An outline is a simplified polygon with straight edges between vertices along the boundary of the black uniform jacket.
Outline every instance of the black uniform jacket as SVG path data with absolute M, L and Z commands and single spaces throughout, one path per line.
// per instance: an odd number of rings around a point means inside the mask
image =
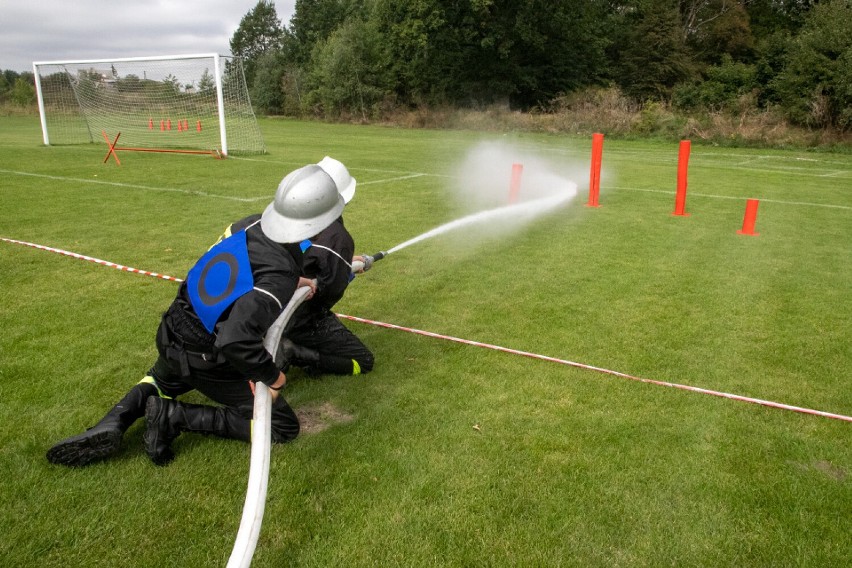
M 313 298 L 299 307 L 293 317 L 294 325 L 299 326 L 314 318 L 324 315 L 342 298 L 351 279 L 351 264 L 354 253 L 354 240 L 344 225 L 342 216 L 310 240 L 313 244 L 305 253 L 303 259 L 303 276 L 317 280 L 317 291 Z
M 237 372 L 238 377 L 272 384 L 277 380 L 279 371 L 263 344 L 263 339 L 266 332 L 290 300 L 297 287 L 301 271 L 302 254 L 298 244 L 279 244 L 267 238 L 262 231 L 259 223 L 260 215 L 253 215 L 233 223 L 226 231 L 224 238 L 245 228 L 248 254 L 255 288 L 238 298 L 221 316 L 215 326 L 213 335 L 208 333 L 192 309 L 185 281 L 181 286 L 169 312 L 179 310 L 177 317 L 171 317 L 171 332 L 176 333 L 190 346 L 214 346 L 220 360 L 224 359 L 223 372 Z

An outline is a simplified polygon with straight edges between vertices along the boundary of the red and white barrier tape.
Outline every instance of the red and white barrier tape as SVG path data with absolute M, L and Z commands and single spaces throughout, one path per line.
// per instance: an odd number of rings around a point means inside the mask
M 852 422 L 852 417 L 753 398 L 674 383 L 642 378 L 615 371 L 571 361 L 479 342 L 434 333 L 366 319 L 342 314 L 336 314 L 340 317 L 353 321 L 445 340 L 532 358 L 590 370 L 640 382 L 679 389 L 762 405 L 769 407 L 809 414 Z
M 123 271 L 136 273 L 176 282 L 182 282 L 182 279 L 177 278 L 157 273 L 138 269 L 118 264 L 88 256 L 60 249 L 17 240 L 0 237 L 0 240 L 14 244 L 18 244 L 71 257 L 96 263 L 105 266 L 118 269 Z
M 637 377 L 616 371 L 543 355 L 435 333 L 338 313 L 339 317 L 352 321 L 458 343 L 518 355 L 598 372 L 644 383 L 673 388 L 745 402 L 773 408 L 791 411 L 844 421 L 852 422 L 852 416 L 848 416 L 733 394 L 680 384 Z M 2 241 L 31 247 L 97 263 L 109 267 L 181 283 L 182 279 L 129 267 L 51 247 L 0 237 Z

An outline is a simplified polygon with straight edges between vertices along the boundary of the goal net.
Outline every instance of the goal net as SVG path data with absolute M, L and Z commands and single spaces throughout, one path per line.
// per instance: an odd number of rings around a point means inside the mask
M 73 144 L 104 141 L 104 133 L 112 141 L 120 132 L 120 145 L 127 147 L 217 150 L 223 154 L 265 153 L 265 146 L 250 103 L 240 58 L 211 54 L 74 61 L 37 62 L 33 63 L 44 144 Z

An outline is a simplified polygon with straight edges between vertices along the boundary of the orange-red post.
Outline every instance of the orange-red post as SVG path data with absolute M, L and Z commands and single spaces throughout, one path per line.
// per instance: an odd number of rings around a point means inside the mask
M 756 236 L 760 233 L 755 233 L 754 230 L 759 202 L 757 199 L 747 199 L 742 230 L 737 231 L 738 234 Z
M 688 216 L 689 214 L 685 212 L 688 164 L 691 144 L 689 140 L 683 140 L 680 142 L 677 177 L 677 186 L 674 215 L 679 216 Z
M 150 117 L 148 123 L 148 128 L 151 130 L 153 130 L 154 126 L 152 117 L 151 119 Z
M 198 120 L 197 123 L 197 128 L 196 126 L 197 132 L 201 132 L 202 130 L 202 124 L 200 120 Z
M 586 206 L 595 207 L 599 207 L 600 176 L 604 135 L 601 133 L 594 133 L 592 139 L 592 152 L 590 173 L 589 196 L 589 200 Z
M 512 167 L 512 172 L 511 176 L 509 200 L 510 203 L 516 203 L 518 200 L 523 169 L 523 164 L 514 163 Z

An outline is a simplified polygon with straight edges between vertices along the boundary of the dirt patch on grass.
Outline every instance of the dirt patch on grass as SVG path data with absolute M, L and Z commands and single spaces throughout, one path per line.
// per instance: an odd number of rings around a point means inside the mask
M 837 466 L 826 460 L 819 460 L 813 464 L 815 469 L 838 481 L 843 481 L 847 476 L 846 471 L 842 468 Z
M 838 481 L 843 481 L 849 476 L 845 469 L 826 460 L 817 460 L 809 464 L 794 462 L 793 463 L 797 468 L 803 471 L 815 470 L 832 479 Z
M 356 418 L 352 415 L 344 412 L 328 401 L 319 404 L 303 406 L 295 411 L 300 422 L 302 434 L 312 434 L 321 432 L 337 424 L 343 424 L 351 422 Z

